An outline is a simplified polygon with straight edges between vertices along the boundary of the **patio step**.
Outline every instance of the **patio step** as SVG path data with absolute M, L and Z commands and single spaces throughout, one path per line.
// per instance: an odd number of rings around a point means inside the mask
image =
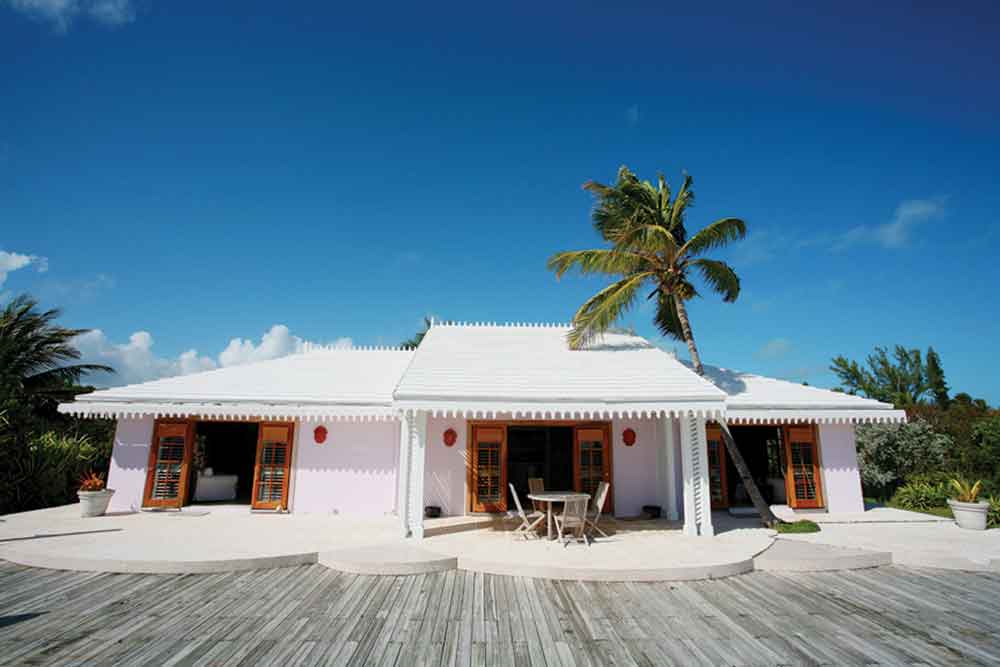
M 360 547 L 319 553 L 318 563 L 335 570 L 356 574 L 397 576 L 421 574 L 451 570 L 457 568 L 458 558 L 434 553 L 406 543 L 390 543 L 379 545 Z
M 892 564 L 892 553 L 840 547 L 801 541 L 777 538 L 772 546 L 754 558 L 754 569 L 764 571 L 810 572 L 860 569 Z

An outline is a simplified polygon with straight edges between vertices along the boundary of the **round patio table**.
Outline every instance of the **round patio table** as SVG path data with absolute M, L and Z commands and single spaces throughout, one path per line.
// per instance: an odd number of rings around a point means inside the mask
M 590 499 L 590 495 L 586 493 L 570 491 L 547 491 L 526 495 L 529 499 L 547 504 L 547 537 L 550 541 L 555 538 L 553 531 L 553 504 L 573 500 Z

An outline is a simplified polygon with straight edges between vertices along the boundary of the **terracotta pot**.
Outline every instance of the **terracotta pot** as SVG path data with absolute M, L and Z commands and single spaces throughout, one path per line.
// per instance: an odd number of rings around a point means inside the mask
M 81 512 L 81 516 L 85 518 L 101 516 L 105 513 L 109 505 L 111 499 L 115 492 L 113 489 L 105 489 L 100 491 L 78 491 L 78 496 L 80 500 Z
M 958 526 L 962 528 L 976 530 L 985 530 L 987 523 L 987 512 L 989 507 L 989 503 L 985 501 L 981 501 L 974 503 L 963 502 L 953 499 L 948 499 L 947 503 L 951 510 Z

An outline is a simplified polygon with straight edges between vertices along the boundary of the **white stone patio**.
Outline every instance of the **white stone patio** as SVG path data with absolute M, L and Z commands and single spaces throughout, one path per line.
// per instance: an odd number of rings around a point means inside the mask
M 0 559 L 35 567 L 105 572 L 187 573 L 231 571 L 319 563 L 348 572 L 394 575 L 460 569 L 487 573 L 574 580 L 623 581 L 704 579 L 735 575 L 756 569 L 806 571 L 869 567 L 887 563 L 963 570 L 1000 571 L 1000 531 L 964 531 L 948 521 L 823 523 L 820 533 L 775 537 L 774 532 L 757 527 L 753 519 L 737 519 L 718 512 L 712 517 L 718 532 L 714 538 L 686 537 L 677 525 L 664 521 L 618 521 L 616 532 L 591 544 L 560 545 L 540 538 L 526 541 L 490 527 L 492 519 L 480 517 L 450 518 L 428 522 L 428 534 L 439 533 L 421 541 L 403 540 L 397 517 L 351 518 L 330 515 L 250 513 L 245 506 L 186 507 L 182 512 L 145 512 L 81 519 L 78 504 L 42 510 L 0 517 Z

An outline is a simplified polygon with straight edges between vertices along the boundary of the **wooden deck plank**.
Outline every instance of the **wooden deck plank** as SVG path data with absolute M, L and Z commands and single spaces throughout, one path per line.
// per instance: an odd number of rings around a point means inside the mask
M 991 574 L 931 571 L 892 567 L 850 572 L 808 573 L 756 573 L 714 581 L 659 583 L 560 582 L 454 571 L 406 577 L 370 577 L 338 573 L 318 566 L 204 575 L 142 575 L 78 573 L 26 568 L 0 562 L 0 664 L 73 665 L 85 664 L 152 665 L 281 664 L 465 665 L 862 664 L 868 662 L 922 664 L 995 664 L 1000 662 L 1000 577 Z

